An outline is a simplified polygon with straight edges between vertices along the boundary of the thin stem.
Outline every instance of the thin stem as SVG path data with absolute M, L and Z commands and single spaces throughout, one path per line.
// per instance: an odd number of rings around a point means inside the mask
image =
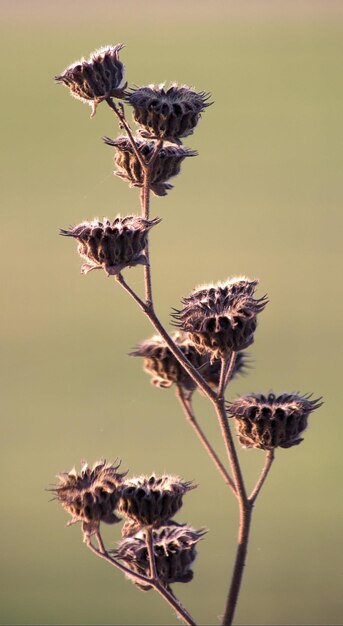
M 188 422 L 190 423 L 200 441 L 222 476 L 225 482 L 233 492 L 236 495 L 235 487 L 232 479 L 216 453 L 196 419 L 192 407 L 191 400 L 186 399 L 182 390 L 178 385 L 176 392 L 177 398 L 178 398 L 183 409 Z
M 110 97 L 106 101 L 109 106 L 114 112 L 118 119 L 119 119 L 120 123 L 127 133 L 132 147 L 136 157 L 140 164 L 143 170 L 146 166 L 144 158 L 139 152 L 136 145 L 135 141 L 133 137 L 131 129 L 126 119 L 124 112 L 120 111 L 120 110 L 116 105 Z
M 252 505 L 255 501 L 267 477 L 273 462 L 274 458 L 274 450 L 268 450 L 266 453 L 265 462 L 264 466 L 259 477 L 257 482 L 254 488 L 249 497 L 250 502 Z
M 227 386 L 230 381 L 234 370 L 236 359 L 236 355 L 238 354 L 234 351 L 232 351 L 231 354 L 228 368 L 226 372 L 226 377 L 224 387 L 225 390 Z
M 144 219 L 149 220 L 150 214 L 150 197 L 153 167 L 153 166 L 163 145 L 163 139 L 156 142 L 153 153 L 148 163 L 142 166 L 143 176 L 143 186 L 140 198 L 142 215 Z M 145 295 L 147 305 L 151 308 L 153 308 L 152 284 L 150 260 L 149 245 L 149 239 L 145 248 L 145 255 L 147 263 L 144 267 Z
M 239 595 L 246 558 L 248 545 L 252 511 L 252 505 L 248 503 L 244 506 L 240 506 L 240 525 L 238 537 L 238 543 L 235 562 L 229 591 L 227 601 L 224 617 L 222 622 L 223 626 L 231 626 Z
M 218 399 L 223 398 L 227 377 L 227 373 L 230 361 L 229 358 L 222 358 L 221 361 L 220 379 L 219 382 L 217 396 L 218 394 Z
M 126 282 L 122 275 L 119 273 L 116 277 L 116 281 L 122 286 L 137 303 L 144 312 L 157 332 L 158 332 L 170 349 L 171 352 L 196 384 L 213 403 L 216 399 L 216 394 L 193 366 L 187 358 L 181 351 L 172 339 L 159 320 L 155 312 L 149 308 Z
M 138 583 L 152 586 L 174 609 L 179 617 L 184 620 L 184 622 L 190 626 L 197 626 L 194 620 L 173 594 L 163 587 L 159 581 L 155 579 L 154 580 L 145 576 L 139 574 L 132 571 L 111 557 L 106 550 L 103 552 L 95 547 L 90 540 L 86 542 L 87 547 L 95 554 L 126 574 L 132 579 L 137 581 Z
M 148 312 L 148 308 L 146 304 L 131 288 L 126 282 L 123 276 L 119 273 L 119 274 L 115 275 L 115 280 L 121 285 L 123 289 L 129 293 L 129 294 L 136 302 L 146 315 Z
M 236 450 L 234 444 L 226 411 L 224 399 L 218 399 L 214 404 L 218 419 L 225 445 L 234 481 L 237 497 L 243 507 L 248 502 L 244 481 L 239 462 Z
M 95 554 L 101 558 L 102 558 L 121 571 L 126 574 L 131 578 L 137 580 L 137 582 L 142 583 L 146 585 L 150 585 L 151 583 L 150 579 L 143 575 L 133 572 L 129 569 L 120 563 L 116 560 L 112 558 L 106 550 L 103 552 L 95 547 L 90 540 L 86 542 L 87 547 Z
M 150 526 L 145 528 L 145 536 L 148 555 L 149 560 L 150 572 L 150 578 L 155 581 L 157 581 L 159 577 L 158 576 L 155 557 L 153 542 L 153 534 L 152 527 Z

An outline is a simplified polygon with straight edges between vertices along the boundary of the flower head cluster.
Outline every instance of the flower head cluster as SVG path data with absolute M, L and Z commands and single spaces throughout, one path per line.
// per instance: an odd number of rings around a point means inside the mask
M 151 85 L 132 90 L 127 96 L 127 100 L 134 110 L 133 115 L 135 121 L 145 130 L 141 131 L 142 136 L 155 139 L 162 139 L 178 143 L 180 139 L 192 134 L 199 120 L 201 112 L 212 103 L 208 102 L 209 94 L 202 92 L 197 92 L 185 85 L 180 86 L 173 82 L 166 90 L 164 85 Z
M 82 265 L 81 272 L 85 274 L 94 269 L 104 269 L 108 276 L 117 274 L 127 267 L 146 264 L 146 258 L 143 253 L 147 240 L 147 236 L 150 229 L 161 221 L 160 219 L 146 220 L 141 217 L 133 215 L 122 217 L 118 216 L 115 220 L 111 221 L 106 218 L 101 222 L 97 220 L 90 222 L 86 221 L 68 230 L 60 230 L 61 235 L 75 238 L 79 241 L 78 250 L 81 257 L 85 259 L 86 263 Z
M 277 447 L 288 448 L 299 444 L 303 440 L 300 436 L 307 426 L 309 414 L 321 406 L 320 399 L 311 400 L 309 395 L 300 396 L 294 393 L 285 393 L 279 396 L 269 393 L 268 395 L 254 394 L 239 397 L 229 405 L 228 414 L 234 417 L 240 443 L 245 447 L 249 448 L 253 447 L 267 450 L 271 450 Z
M 123 44 L 116 44 L 118 45 L 104 47 L 92 53 L 88 61 L 84 59 L 76 62 L 67 68 L 61 75 L 55 76 L 55 80 L 69 88 L 71 95 L 92 106 L 92 117 L 95 114 L 97 105 L 101 102 L 111 97 L 123 98 L 126 85 L 123 81 L 124 73 L 124 65 L 119 59 L 119 52 L 123 48 Z
M 196 557 L 196 545 L 202 538 L 206 531 L 193 529 L 190 525 L 181 525 L 171 523 L 153 530 L 153 546 L 158 577 L 163 586 L 167 587 L 176 582 L 186 583 L 193 579 L 192 565 Z M 122 561 L 132 572 L 150 577 L 150 567 L 148 553 L 144 534 L 141 530 L 135 536 L 122 539 L 118 544 L 117 549 L 112 552 L 115 557 Z M 150 585 L 141 584 L 132 579 L 134 583 L 144 591 L 151 589 Z
M 175 384 L 179 386 L 184 390 L 190 392 L 194 391 L 196 386 L 193 380 L 172 353 L 166 343 L 160 336 L 156 335 L 150 339 L 143 341 L 131 355 L 144 357 L 144 370 L 152 376 L 152 383 L 157 386 L 163 388 L 167 388 Z M 200 354 L 186 332 L 175 332 L 172 337 L 175 343 L 197 371 L 201 374 L 205 381 L 212 387 L 217 387 L 219 383 L 221 364 L 220 360 L 216 359 L 212 363 L 208 354 Z M 231 379 L 245 370 L 246 364 L 246 356 L 243 352 L 239 352 L 236 357 L 235 365 L 231 375 Z
M 150 184 L 152 192 L 158 196 L 165 196 L 169 190 L 174 186 L 166 182 L 171 178 L 179 174 L 182 161 L 187 157 L 192 157 L 197 155 L 196 151 L 188 149 L 182 146 L 178 146 L 169 144 L 164 146 L 159 152 L 153 163 L 150 175 Z M 118 169 L 114 174 L 128 182 L 131 187 L 143 187 L 144 181 L 144 173 L 141 165 L 134 151 L 131 143 L 126 136 L 121 136 L 113 140 L 107 137 L 104 138 L 105 143 L 116 148 L 115 163 Z M 135 138 L 135 145 L 138 151 L 148 163 L 154 154 L 155 147 L 155 143 L 151 141 L 149 142 L 139 138 Z
M 126 480 L 121 490 L 120 499 L 118 503 L 118 511 L 143 526 L 152 526 L 159 527 L 175 515 L 182 505 L 182 498 L 187 492 L 195 487 L 192 482 L 182 481 L 179 477 L 167 475 L 158 477 L 153 474 L 149 477 L 143 476 L 131 478 Z
M 86 462 L 79 473 L 74 468 L 68 472 L 58 475 L 59 483 L 53 490 L 58 500 L 62 505 L 72 516 L 71 524 L 81 521 L 84 533 L 91 534 L 97 531 L 101 522 L 112 524 L 120 521 L 115 513 L 120 495 L 120 488 L 126 473 L 117 472 L 120 464 L 114 465 L 109 464 L 104 461 L 98 461 L 90 468 Z
M 243 278 L 233 278 L 225 282 L 205 286 L 195 290 L 183 300 L 184 308 L 180 310 L 176 310 L 173 316 L 176 320 L 176 325 L 189 334 L 197 350 L 201 353 L 209 353 L 212 359 L 227 358 L 232 351 L 236 352 L 245 349 L 253 343 L 257 322 L 257 316 L 264 308 L 267 302 L 265 298 L 255 299 L 253 294 L 259 281 Z

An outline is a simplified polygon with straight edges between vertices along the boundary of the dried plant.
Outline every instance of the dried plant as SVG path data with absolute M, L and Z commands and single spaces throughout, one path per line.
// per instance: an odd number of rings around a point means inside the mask
M 182 300 L 183 307 L 172 311 L 173 324 L 180 329 L 171 335 L 157 316 L 154 308 L 151 267 L 149 257 L 149 236 L 151 228 L 159 224 L 160 218 L 150 218 L 150 195 L 164 196 L 173 186 L 167 181 L 179 175 L 181 162 L 198 153 L 183 147 L 182 140 L 194 132 L 204 110 L 211 104 L 207 92 L 198 92 L 185 85 L 151 85 L 128 90 L 124 79 L 124 67 L 119 58 L 122 43 L 93 52 L 88 61 L 82 60 L 68 67 L 56 80 L 65 85 L 73 96 L 91 105 L 93 117 L 99 104 L 105 102 L 116 116 L 122 134 L 115 139 L 104 138 L 105 143 L 114 148 L 115 174 L 132 187 L 139 187 L 141 214 L 84 222 L 60 233 L 78 240 L 78 252 L 85 262 L 80 270 L 84 274 L 94 269 L 102 269 L 126 291 L 150 321 L 157 335 L 141 342 L 131 354 L 144 358 L 144 368 L 152 377 L 153 384 L 161 388 L 174 386 L 184 413 L 237 503 L 240 516 L 237 549 L 222 624 L 228 626 L 232 623 L 238 599 L 247 552 L 253 507 L 273 463 L 275 448 L 287 448 L 300 444 L 310 413 L 321 406 L 320 400 L 292 393 L 242 396 L 228 403 L 225 396 L 230 381 L 247 368 L 249 362 L 245 351 L 254 341 L 258 317 L 268 303 L 266 296 L 254 297 L 259 280 L 243 277 L 229 278 L 223 282 L 198 287 Z M 80 521 L 85 543 L 90 550 L 124 573 L 135 585 L 144 590 L 154 589 L 160 593 L 185 623 L 192 625 L 197 623 L 181 603 L 170 586 L 178 582 L 189 583 L 193 577 L 192 565 L 196 556 L 196 546 L 205 533 L 203 529 L 195 530 L 187 524 L 178 524 L 172 519 L 182 506 L 182 499 L 195 485 L 172 475 L 130 477 L 118 471 L 119 466 L 100 461 L 91 468 L 85 463 L 79 473 L 74 469 L 58 476 L 60 481 L 53 490 L 57 499 L 72 517 L 70 524 Z M 197 389 L 210 401 L 218 420 L 226 450 L 228 465 L 222 461 L 198 422 L 192 406 L 192 395 Z M 231 430 L 232 420 L 237 429 L 239 443 L 244 447 L 265 450 L 265 463 L 252 491 L 248 493 Z M 101 534 L 101 523 L 118 524 L 123 518 L 122 537 L 115 550 L 106 549 Z M 143 265 L 145 294 L 142 298 L 123 277 L 123 270 L 137 265 Z M 127 118 L 124 105 L 132 107 L 134 120 L 138 126 L 135 137 Z

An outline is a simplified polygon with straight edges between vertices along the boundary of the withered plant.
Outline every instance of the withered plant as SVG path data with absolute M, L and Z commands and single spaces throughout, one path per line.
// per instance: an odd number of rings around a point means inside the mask
M 150 232 L 161 220 L 150 216 L 151 193 L 163 197 L 173 188 L 169 181 L 180 173 L 181 163 L 198 153 L 183 146 L 183 140 L 194 132 L 202 114 L 211 104 L 208 93 L 182 85 L 151 85 L 129 89 L 124 79 L 124 67 L 119 57 L 122 44 L 95 51 L 87 62 L 83 59 L 67 68 L 56 80 L 65 85 L 73 96 L 91 105 L 93 116 L 99 103 L 105 102 L 117 119 L 122 134 L 115 139 L 104 138 L 105 143 L 113 148 L 117 176 L 140 191 L 140 215 L 129 215 L 85 221 L 60 233 L 77 240 L 79 253 L 84 261 L 81 270 L 83 274 L 95 269 L 102 269 L 131 297 L 149 320 L 157 334 L 139 344 L 131 355 L 143 358 L 146 372 L 151 375 L 153 384 L 161 388 L 174 386 L 185 415 L 238 505 L 240 516 L 237 549 L 222 624 L 228 626 L 232 623 L 238 599 L 247 552 L 253 507 L 272 465 L 276 448 L 287 449 L 300 443 L 310 414 L 321 405 L 320 400 L 295 393 L 248 394 L 228 403 L 225 395 L 231 380 L 247 368 L 248 361 L 245 350 L 253 344 L 258 319 L 268 302 L 266 296 L 256 297 L 257 278 L 236 277 L 198 287 L 183 299 L 181 307 L 173 309 L 172 318 L 177 331 L 170 334 L 157 315 L 154 305 L 149 245 Z M 129 477 L 119 470 L 119 465 L 99 461 L 90 467 L 85 463 L 79 472 L 75 468 L 61 475 L 53 490 L 57 499 L 72 516 L 70 524 L 80 522 L 85 544 L 92 552 L 123 572 L 142 590 L 156 589 L 186 624 L 194 625 L 198 622 L 181 604 L 171 586 L 178 582 L 187 583 L 193 579 L 192 567 L 198 543 L 206 532 L 172 520 L 181 507 L 183 498 L 195 485 L 176 476 L 147 476 Z M 191 397 L 198 390 L 208 399 L 218 420 L 226 450 L 227 462 L 222 461 L 196 419 Z M 239 443 L 246 448 L 256 448 L 265 451 L 264 465 L 252 491 L 248 493 L 236 450 L 231 424 L 236 426 Z M 122 538 L 115 550 L 106 548 L 101 533 L 101 524 L 117 524 L 124 520 Z M 122 274 L 125 269 L 142 264 L 144 275 L 144 296 L 139 295 Z M 138 131 L 134 134 L 124 108 L 131 107 Z

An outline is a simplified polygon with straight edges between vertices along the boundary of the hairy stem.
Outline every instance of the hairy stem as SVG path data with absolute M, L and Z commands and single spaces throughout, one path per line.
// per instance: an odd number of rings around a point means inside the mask
M 106 101 L 109 106 L 114 112 L 118 119 L 121 127 L 124 128 L 127 134 L 136 157 L 142 168 L 144 170 L 146 165 L 144 157 L 142 156 L 137 148 L 131 129 L 127 121 L 122 107 L 121 109 L 113 102 L 112 98 L 108 98 Z
M 158 574 L 157 570 L 154 550 L 153 541 L 153 534 L 152 527 L 150 526 L 145 528 L 145 536 L 148 555 L 149 560 L 150 572 L 150 578 L 155 581 L 158 581 Z
M 122 287 L 136 302 L 146 315 L 157 332 L 158 332 L 170 349 L 172 353 L 190 376 L 198 387 L 203 391 L 203 393 L 213 401 L 217 398 L 215 393 L 174 342 L 159 320 L 155 312 L 148 307 L 127 283 L 121 274 L 115 276 L 116 280 Z
M 229 592 L 228 594 L 226 607 L 222 624 L 224 626 L 231 626 L 239 595 L 246 558 L 248 545 L 252 511 L 252 505 L 247 502 L 243 507 L 240 502 L 240 526 L 238 536 L 238 542 L 235 562 L 233 570 Z
M 273 462 L 274 458 L 274 450 L 268 450 L 266 453 L 265 462 L 264 466 L 259 477 L 257 482 L 254 488 L 249 497 L 249 501 L 253 504 L 255 501 L 267 477 Z
M 183 621 L 190 626 L 196 626 L 196 623 L 189 613 L 181 604 L 175 596 L 162 585 L 157 578 L 152 579 L 134 572 L 133 572 L 115 559 L 111 557 L 104 547 L 101 537 L 100 538 L 101 547 L 98 549 L 92 544 L 90 538 L 86 543 L 87 547 L 95 554 L 126 574 L 132 579 L 137 581 L 138 583 L 153 587 L 172 607 Z M 99 543 L 100 532 L 98 533 L 97 538 Z
M 224 386 L 224 390 L 225 390 L 232 376 L 234 370 L 236 359 L 236 354 L 238 354 L 234 351 L 232 351 L 226 373 L 225 381 Z
M 187 419 L 191 425 L 202 444 L 223 478 L 225 482 L 233 492 L 236 495 L 235 487 L 232 479 L 210 443 L 195 417 L 191 401 L 186 398 L 181 388 L 178 385 L 176 393 Z

